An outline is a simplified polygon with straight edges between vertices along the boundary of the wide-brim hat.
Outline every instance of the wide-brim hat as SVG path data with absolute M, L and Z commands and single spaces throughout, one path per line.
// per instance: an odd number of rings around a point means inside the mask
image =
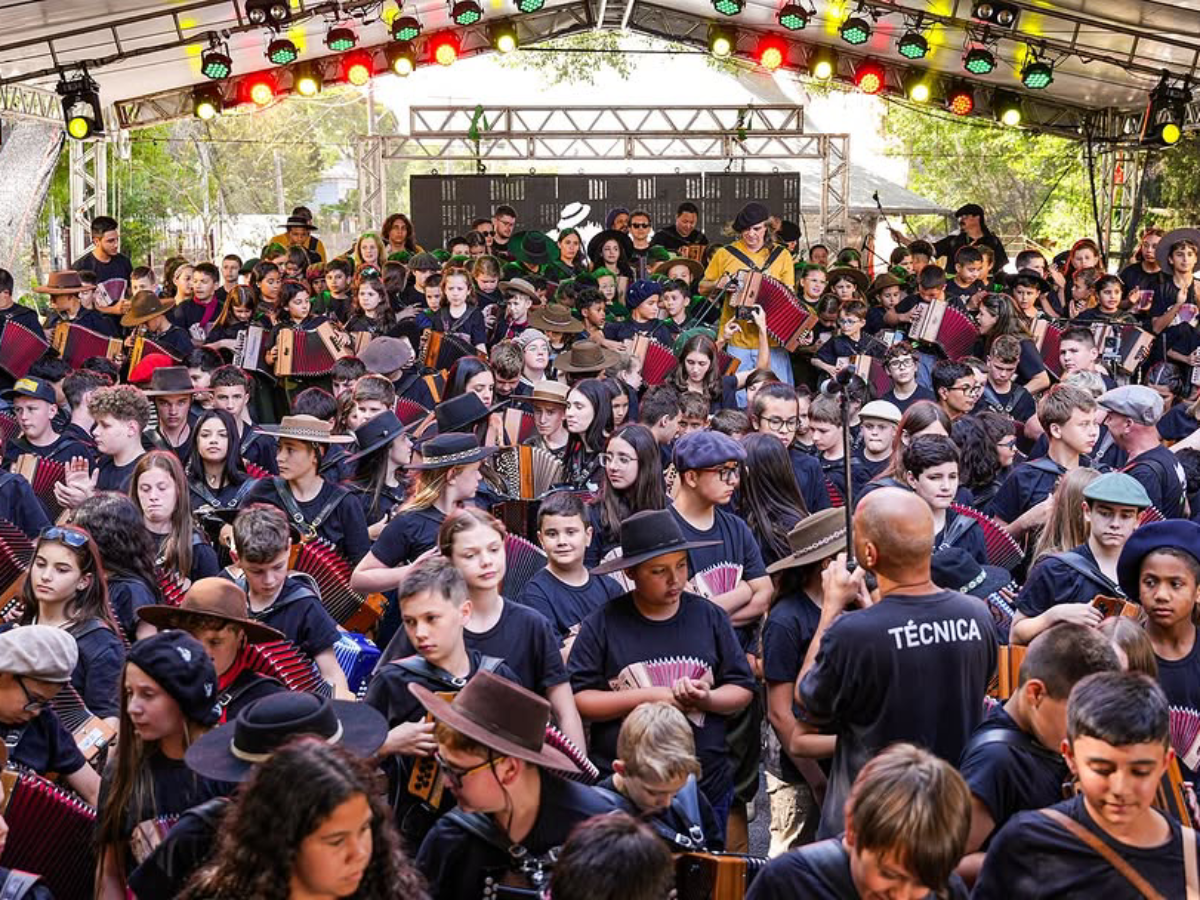
M 292 415 L 283 417 L 280 423 L 258 425 L 259 430 L 278 439 L 290 439 L 314 443 L 344 444 L 353 442 L 354 438 L 349 435 L 333 434 L 331 423 L 310 415 Z
M 1200 249 L 1200 229 L 1184 227 L 1172 230 L 1166 233 L 1162 238 L 1156 248 L 1155 255 L 1160 266 L 1166 273 L 1170 271 L 1169 255 L 1171 246 L 1181 241 L 1190 241 Z
M 1130 601 L 1137 603 L 1139 597 L 1140 569 L 1143 559 L 1152 552 L 1165 549 L 1174 549 L 1186 552 L 1200 560 L 1200 524 L 1188 520 L 1172 519 L 1142 525 L 1136 528 L 1123 547 L 1117 565 L 1118 583 Z
M 554 365 L 557 371 L 565 373 L 600 372 L 616 363 L 620 355 L 592 341 L 577 341 L 570 349 L 555 356 Z
M 304 228 L 310 231 L 317 231 L 318 229 L 311 220 L 301 216 L 293 216 L 288 217 L 287 221 L 280 226 L 285 230 L 297 227 Z
M 410 692 L 434 718 L 468 738 L 503 756 L 519 759 L 538 766 L 569 773 L 579 773 L 579 766 L 565 754 L 544 744 L 546 729 L 550 722 L 550 705 L 546 699 L 488 670 L 482 669 L 454 696 L 453 701 L 447 701 L 436 693 L 415 682 L 408 683 Z
M 422 462 L 410 464 L 407 468 L 411 470 L 429 470 L 468 465 L 482 460 L 491 456 L 497 448 L 489 446 L 480 446 L 474 435 L 460 432 L 442 433 L 423 442 L 420 449 Z
M 1033 280 L 1041 293 L 1049 293 L 1054 289 L 1048 280 L 1042 277 L 1036 270 L 1028 268 L 1023 268 L 1012 274 L 1001 273 L 1001 279 L 1004 281 L 1006 289 L 1011 293 L 1015 286 L 1018 279 L 1022 278 Z
M 621 555 L 602 563 L 590 571 L 598 575 L 629 569 L 641 563 L 673 552 L 684 551 L 717 545 L 721 541 L 686 541 L 674 515 L 670 510 L 644 510 L 630 516 L 621 523 L 620 535 Z
M 157 368 L 151 373 L 149 382 L 143 392 L 146 397 L 192 394 L 196 393 L 187 368 L 183 366 L 174 365 Z
M 893 274 L 889 273 L 883 273 L 875 278 L 871 283 L 867 293 L 868 298 L 873 298 L 885 290 L 891 287 L 903 287 L 903 282 Z
M 368 421 L 355 430 L 355 440 L 359 449 L 347 458 L 347 462 L 355 461 L 390 443 L 407 432 L 394 410 L 386 410 Z
M 272 753 L 295 737 L 306 735 L 315 736 L 342 747 L 362 758 L 370 757 L 386 739 L 388 728 L 386 719 L 370 704 L 351 701 L 333 700 L 310 693 L 280 692 L 258 699 L 243 709 L 235 719 L 197 738 L 184 755 L 188 768 L 204 777 L 223 782 L 238 782 L 244 780 L 254 766 L 269 759 Z
M 591 213 L 590 205 L 578 202 L 571 202 L 561 211 L 557 225 L 561 237 L 561 231 L 574 228 L 584 222 Z
M 35 287 L 34 292 L 53 295 L 68 294 L 77 294 L 92 287 L 84 284 L 77 271 L 73 270 L 65 270 L 51 273 L 46 284 Z
M 808 565 L 846 551 L 848 546 L 844 509 L 829 508 L 810 515 L 799 521 L 787 535 L 791 553 L 767 567 L 767 573 L 772 574 L 789 569 Z
M 248 618 L 246 594 L 242 589 L 226 578 L 211 577 L 200 579 L 191 585 L 182 603 L 178 607 L 162 604 L 146 606 L 137 610 L 138 618 L 161 630 L 173 628 L 190 631 L 189 624 L 202 619 L 216 619 L 238 625 L 246 635 L 248 643 L 255 644 L 282 640 L 285 636 L 278 630 Z
M 802 235 L 800 227 L 797 223 L 789 220 L 781 220 L 781 224 L 776 234 L 776 239 L 783 243 L 790 243 L 799 240 Z
M 699 261 L 685 257 L 673 257 L 655 265 L 652 270 L 653 274 L 667 275 L 670 269 L 679 266 L 683 266 L 687 268 L 690 274 L 690 280 L 694 281 L 702 277 L 705 269 Z
M 534 386 L 531 393 L 520 398 L 529 403 L 549 403 L 566 407 L 569 388 L 564 384 L 557 381 L 543 380 Z
M 522 277 L 514 277 L 500 282 L 499 281 L 498 288 L 501 292 L 510 291 L 526 295 L 536 302 L 541 299 L 534 285 Z
M 983 599 L 1012 583 L 1012 575 L 1008 570 L 998 566 L 982 565 L 968 552 L 959 547 L 945 547 L 934 552 L 931 559 L 931 578 L 936 585 L 945 590 L 956 591 Z
M 158 316 L 170 312 L 175 306 L 174 299 L 166 297 L 161 297 L 152 291 L 140 291 L 134 295 L 131 301 L 129 310 L 121 316 L 120 323 L 123 327 L 133 327 L 148 321 Z
M 588 242 L 587 255 L 596 264 L 598 260 L 602 260 L 601 249 L 608 240 L 616 240 L 621 246 L 624 257 L 628 259 L 632 257 L 634 248 L 632 241 L 628 234 L 614 229 L 607 229 L 598 233 Z
M 549 331 L 571 334 L 581 332 L 584 328 L 583 323 L 574 317 L 569 308 L 559 303 L 552 303 L 531 310 L 527 317 L 530 327 L 539 329 L 544 332 Z
M 954 214 L 956 219 L 965 215 L 974 215 L 983 218 L 985 214 L 983 209 L 978 203 L 967 203 L 956 210 Z
M 828 284 L 832 285 L 837 278 L 842 277 L 849 277 L 863 294 L 867 291 L 869 284 L 868 276 L 863 270 L 850 266 L 837 266 L 827 271 Z
M 512 258 L 528 265 L 546 265 L 560 260 L 560 251 L 558 245 L 543 232 L 534 230 L 516 232 L 510 239 L 507 246 L 508 251 Z
M 441 434 L 467 431 L 486 419 L 492 413 L 504 406 L 504 401 L 490 407 L 484 404 L 478 395 L 471 391 L 467 392 L 443 401 L 436 406 L 435 417 Z

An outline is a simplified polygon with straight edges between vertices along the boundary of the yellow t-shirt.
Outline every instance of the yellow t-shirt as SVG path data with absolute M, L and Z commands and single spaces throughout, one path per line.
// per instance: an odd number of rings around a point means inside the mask
M 703 275 L 704 281 L 715 281 L 725 274 L 735 276 L 739 272 L 748 268 L 744 262 L 733 255 L 726 247 L 721 247 L 712 257 Z M 785 284 L 791 289 L 795 289 L 794 261 L 789 251 L 785 247 L 763 273 Z M 739 323 L 741 330 L 730 339 L 729 345 L 741 349 L 754 350 L 758 348 L 758 329 L 752 322 L 744 321 Z M 757 252 L 751 252 L 740 238 L 731 245 L 758 267 L 765 263 L 774 245 L 766 245 Z M 729 303 L 732 293 L 726 293 L 722 308 L 717 334 L 722 334 L 726 324 L 734 315 L 734 310 Z M 769 338 L 769 346 L 780 347 L 778 343 Z
M 317 238 L 314 250 L 320 258 L 322 265 L 327 261 L 326 249 L 321 241 Z M 269 243 L 279 243 L 288 248 L 291 246 L 288 234 L 286 232 L 281 235 L 274 236 Z

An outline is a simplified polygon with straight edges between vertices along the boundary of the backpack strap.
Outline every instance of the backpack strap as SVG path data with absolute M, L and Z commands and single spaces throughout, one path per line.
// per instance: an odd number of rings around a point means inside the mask
M 271 481 L 285 508 L 288 515 L 298 525 L 307 529 L 314 535 L 320 526 L 332 513 L 336 508 L 350 493 L 347 489 L 340 485 L 334 484 L 334 496 L 328 501 L 311 521 L 306 519 L 285 480 L 279 476 L 272 476 Z
M 35 885 L 42 883 L 39 875 L 16 870 L 9 870 L 2 887 L 0 887 L 0 900 L 22 900 Z
M 972 527 L 978 527 L 979 523 L 972 516 L 956 513 L 949 526 L 945 529 L 941 543 L 937 549 L 942 549 L 955 546 L 965 537 Z
M 455 676 L 446 670 L 434 665 L 419 655 L 414 655 L 397 660 L 392 663 L 405 671 L 437 686 L 441 690 L 458 692 L 466 683 L 468 679 Z
M 1127 861 L 1103 840 L 1079 822 L 1057 809 L 1046 808 L 1038 811 L 1042 815 L 1072 835 L 1106 861 L 1140 893 L 1147 900 L 1165 900 L 1164 896 L 1160 893 Z
M 1103 572 L 1091 565 L 1088 559 L 1079 552 L 1071 550 L 1053 556 L 1077 573 L 1087 578 L 1108 591 L 1115 592 L 1115 596 L 1126 597 L 1120 586 L 1109 579 Z
M 968 740 L 962 755 L 964 759 L 971 753 L 985 746 L 1000 744 L 1026 751 L 1045 760 L 1062 763 L 1061 755 L 1050 750 L 1039 743 L 1031 736 L 1024 731 L 998 727 L 988 727 L 975 732 Z

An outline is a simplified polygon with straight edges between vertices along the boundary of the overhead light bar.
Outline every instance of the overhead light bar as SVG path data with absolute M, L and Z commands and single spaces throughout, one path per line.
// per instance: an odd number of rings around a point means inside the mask
M 325 41 L 327 48 L 336 53 L 346 52 L 355 48 L 358 41 L 357 36 L 353 29 L 343 26 L 335 26 L 328 31 Z
M 104 134 L 103 117 L 97 82 L 85 71 L 71 78 L 63 77 L 56 86 L 56 92 L 60 95 L 67 133 L 76 140 L 83 140 Z
M 288 65 L 296 61 L 299 57 L 299 51 L 295 43 L 286 38 L 278 38 L 270 42 L 267 49 L 266 56 L 273 65 L 280 66 Z
M 417 18 L 413 16 L 400 16 L 393 20 L 392 27 L 392 36 L 394 40 L 404 42 L 411 42 L 419 36 L 422 30 L 422 26 Z
M 780 26 L 790 31 L 799 31 L 805 29 L 812 15 L 809 10 L 797 3 L 786 3 L 777 14 L 777 20 Z

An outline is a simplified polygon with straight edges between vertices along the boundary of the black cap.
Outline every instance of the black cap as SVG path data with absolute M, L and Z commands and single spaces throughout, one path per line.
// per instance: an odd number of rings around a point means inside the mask
M 768 209 L 763 203 L 752 201 L 743 206 L 735 218 L 733 224 L 734 231 L 741 232 L 767 221 L 771 217 Z
M 975 203 L 969 203 L 960 207 L 955 213 L 955 217 L 958 218 L 967 215 L 977 216 L 982 218 L 984 215 L 984 211 L 982 207 Z

